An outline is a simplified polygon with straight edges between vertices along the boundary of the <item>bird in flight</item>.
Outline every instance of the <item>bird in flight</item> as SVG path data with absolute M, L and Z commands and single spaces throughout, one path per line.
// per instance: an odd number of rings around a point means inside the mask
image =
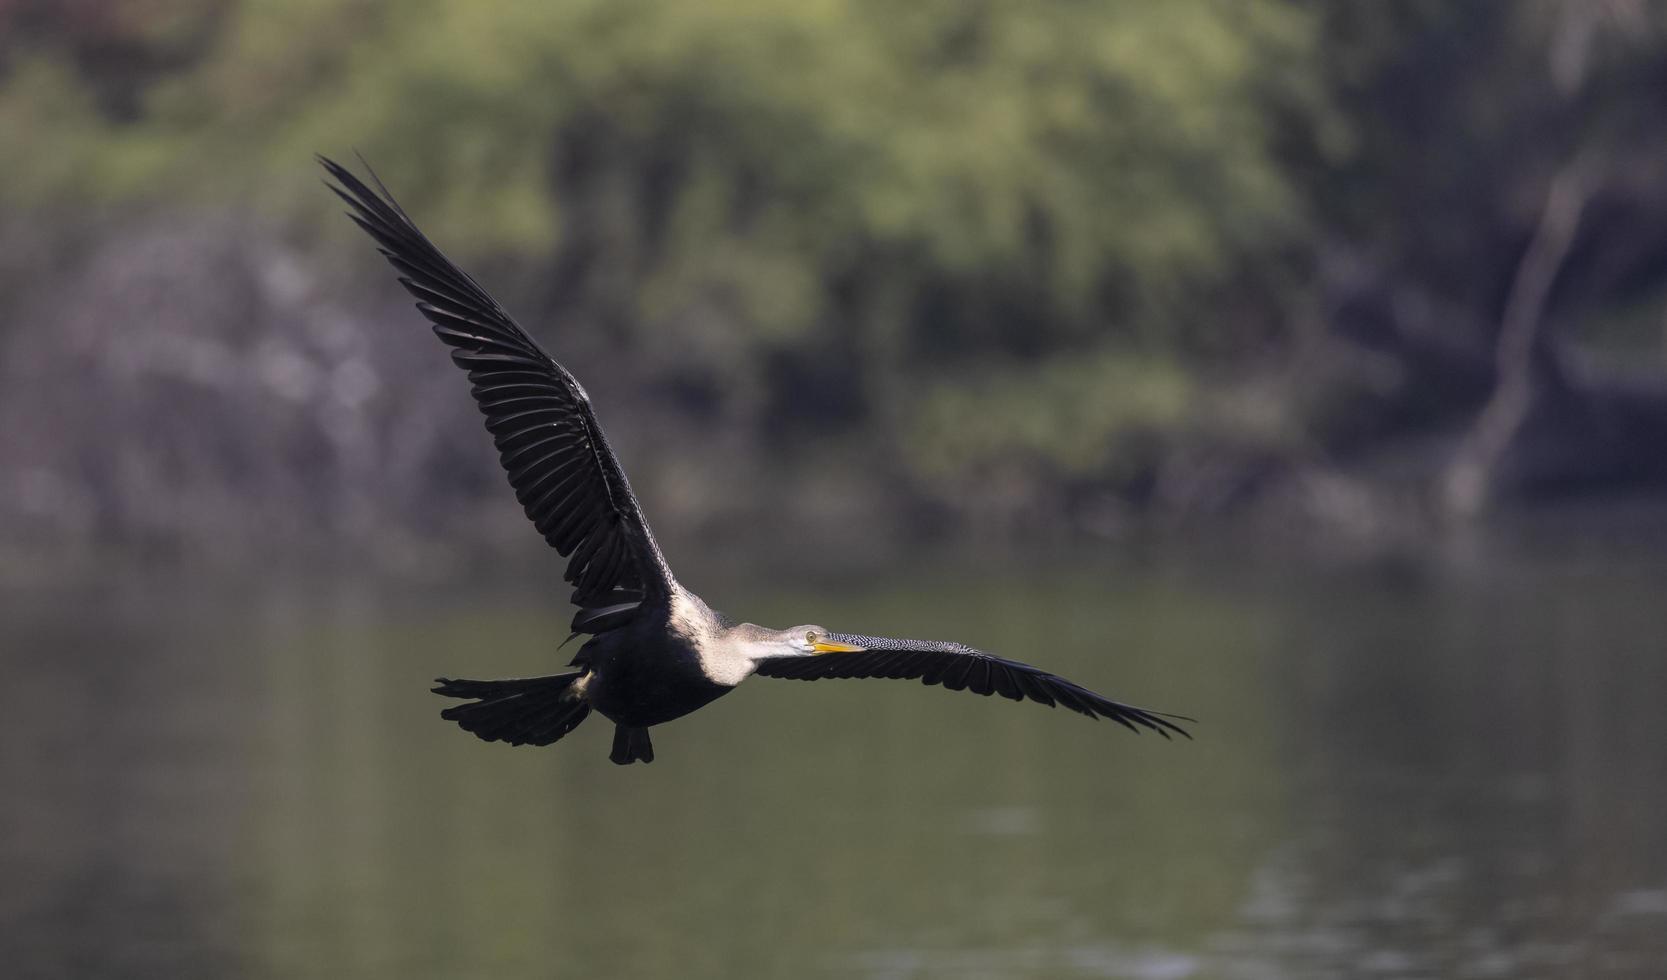
M 1115 702 L 1054 674 L 957 643 L 841 634 L 812 624 L 777 630 L 729 620 L 678 583 L 667 564 L 582 387 L 476 281 L 446 258 L 415 225 L 373 173 L 374 190 L 346 168 L 321 155 L 331 190 L 347 203 L 349 217 L 371 236 L 468 380 L 516 497 L 541 535 L 567 561 L 565 580 L 573 586 L 573 634 L 589 636 L 570 664 L 576 670 L 543 677 L 492 680 L 438 679 L 435 693 L 463 700 L 440 714 L 483 740 L 542 746 L 560 740 L 595 711 L 616 724 L 610 760 L 621 765 L 654 760 L 648 729 L 700 709 L 754 675 L 810 681 L 825 678 L 919 679 L 926 684 L 1060 707 L 1130 728 L 1191 737 L 1177 722 L 1191 720 Z

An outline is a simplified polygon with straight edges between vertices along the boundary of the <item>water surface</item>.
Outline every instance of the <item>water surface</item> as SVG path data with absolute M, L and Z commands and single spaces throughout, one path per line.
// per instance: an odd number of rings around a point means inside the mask
M 1064 713 L 896 682 L 755 680 L 705 711 L 655 730 L 656 764 L 619 769 L 606 761 L 611 729 L 594 719 L 548 750 L 483 744 L 439 720 L 429 677 L 548 672 L 569 612 L 529 586 L 462 596 L 409 586 L 320 581 L 243 588 L 177 576 L 125 575 L 96 586 L 11 591 L 5 598 L 0 754 L 0 959 L 6 976 L 263 977 L 733 977 L 972 978 L 1641 977 L 1667 975 L 1667 557 L 1627 540 L 1492 553 L 1486 560 L 1301 567 L 1218 552 L 1181 562 L 918 570 L 799 590 L 713 585 L 707 597 L 733 615 L 779 625 L 814 620 L 836 629 L 955 638 L 1043 664 L 1116 698 L 1198 716 L 1197 741 L 1170 743 Z

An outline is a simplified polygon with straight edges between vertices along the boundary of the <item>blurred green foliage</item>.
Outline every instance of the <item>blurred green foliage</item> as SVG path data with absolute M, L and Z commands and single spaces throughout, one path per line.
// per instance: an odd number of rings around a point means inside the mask
M 1667 16 L 1644 4 L 1551 0 L 1337 4 L 1300 0 L 1111 1 L 645 0 L 410 0 L 20 0 L 0 7 L 0 243 L 0 337 L 29 289 L 80 294 L 75 248 L 140 226 L 232 215 L 198 237 L 269 235 L 299 246 L 312 271 L 375 261 L 320 188 L 310 155 L 362 153 L 422 225 L 565 357 L 593 357 L 626 387 L 671 404 L 687 435 L 724 433 L 760 475 L 781 482 L 814 470 L 820 453 L 855 460 L 891 495 L 955 505 L 963 488 L 1017 474 L 1033 504 L 1071 486 L 1140 502 L 1169 455 L 1232 454 L 1205 499 L 1238 499 L 1237 484 L 1469 423 L 1491 387 L 1494 332 L 1552 176 L 1578 157 L 1590 169 L 1591 206 L 1546 302 L 1543 367 L 1580 318 L 1585 339 L 1660 351 L 1659 302 L 1667 292 L 1667 140 L 1658 80 L 1667 76 Z M 1667 410 L 1622 404 L 1633 447 L 1649 445 Z M 345 275 L 320 288 L 326 299 L 367 295 Z M 1593 439 L 1565 431 L 1573 460 Z
M 797 356 L 866 380 L 855 410 L 893 415 L 914 395 L 906 381 L 927 363 L 937 379 L 979 386 L 994 361 L 1068 352 L 1115 368 L 1115 351 L 1148 365 L 1189 335 L 1221 330 L 1205 299 L 1252 255 L 1290 243 L 1303 226 L 1302 208 L 1271 152 L 1270 104 L 1319 105 L 1312 16 L 1286 3 L 933 3 L 595 0 L 547 3 L 224 2 L 193 0 L 166 17 L 135 15 L 120 23 L 141 50 L 173 49 L 175 69 L 135 80 L 130 112 L 113 112 L 52 44 L 11 51 L 0 122 L 29 139 L 3 141 L 0 168 L 23 177 L 0 187 L 7 208 L 79 201 L 164 203 L 252 197 L 271 213 L 335 220 L 310 171 L 309 154 L 358 148 L 429 230 L 464 259 L 497 254 L 582 269 L 558 304 L 582 298 L 616 328 L 672 348 L 676 324 L 732 334 L 706 368 L 722 388 Z M 1043 389 L 1062 402 L 1041 413 L 1093 417 L 1116 393 L 1073 381 Z M 1146 417 L 1153 382 L 1137 382 L 1107 419 Z M 1098 442 L 1093 436 L 1064 436 L 1053 449 Z M 1080 373 L 1039 370 L 1036 382 Z

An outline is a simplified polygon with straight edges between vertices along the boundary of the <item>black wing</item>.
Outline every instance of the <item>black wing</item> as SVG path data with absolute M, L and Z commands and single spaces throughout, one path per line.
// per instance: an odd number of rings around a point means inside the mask
M 453 348 L 452 361 L 465 370 L 518 500 L 543 537 L 569 562 L 564 577 L 576 588 L 571 601 L 582 607 L 572 623 L 574 631 L 595 633 L 627 623 L 644 600 L 667 596 L 673 579 L 617 459 L 610 450 L 585 392 L 575 378 L 552 358 L 468 275 L 455 266 L 428 240 L 377 180 L 378 194 L 337 162 L 318 158 L 337 185 L 326 184 L 350 206 L 349 217 L 374 238 L 440 339 Z
M 1190 738 L 1190 733 L 1169 719 L 1192 721 L 1182 716 L 1169 715 L 1111 701 L 1068 680 L 1023 663 L 1004 659 L 958 643 L 830 634 L 828 641 L 864 647 L 863 652 L 786 656 L 762 660 L 755 671 L 761 675 L 786 679 L 858 678 L 919 679 L 926 685 L 941 684 L 951 690 L 968 690 L 984 696 L 996 693 L 1015 701 L 1027 699 L 1050 706 L 1059 705 L 1093 718 L 1108 718 L 1136 731 L 1143 726 L 1168 738 L 1171 732 Z

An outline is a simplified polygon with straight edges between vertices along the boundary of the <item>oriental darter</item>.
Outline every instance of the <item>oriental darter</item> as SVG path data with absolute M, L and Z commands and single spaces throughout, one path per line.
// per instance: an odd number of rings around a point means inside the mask
M 440 713 L 482 740 L 544 746 L 563 738 L 595 711 L 616 724 L 610 760 L 620 765 L 654 760 L 648 729 L 690 713 L 729 692 L 752 675 L 790 679 L 857 678 L 920 679 L 924 684 L 1041 703 L 1165 735 L 1188 735 L 1176 722 L 1190 719 L 1118 703 L 1041 669 L 952 642 L 895 639 L 834 632 L 812 624 L 778 630 L 729 620 L 677 583 L 579 382 L 541 348 L 477 282 L 447 259 L 415 225 L 372 173 L 376 191 L 336 162 L 319 157 L 354 221 L 373 238 L 469 381 L 515 495 L 539 532 L 568 561 L 564 578 L 574 587 L 572 633 L 589 636 L 572 661 L 573 671 L 542 677 L 492 680 L 438 679 L 435 693 L 466 701 Z

